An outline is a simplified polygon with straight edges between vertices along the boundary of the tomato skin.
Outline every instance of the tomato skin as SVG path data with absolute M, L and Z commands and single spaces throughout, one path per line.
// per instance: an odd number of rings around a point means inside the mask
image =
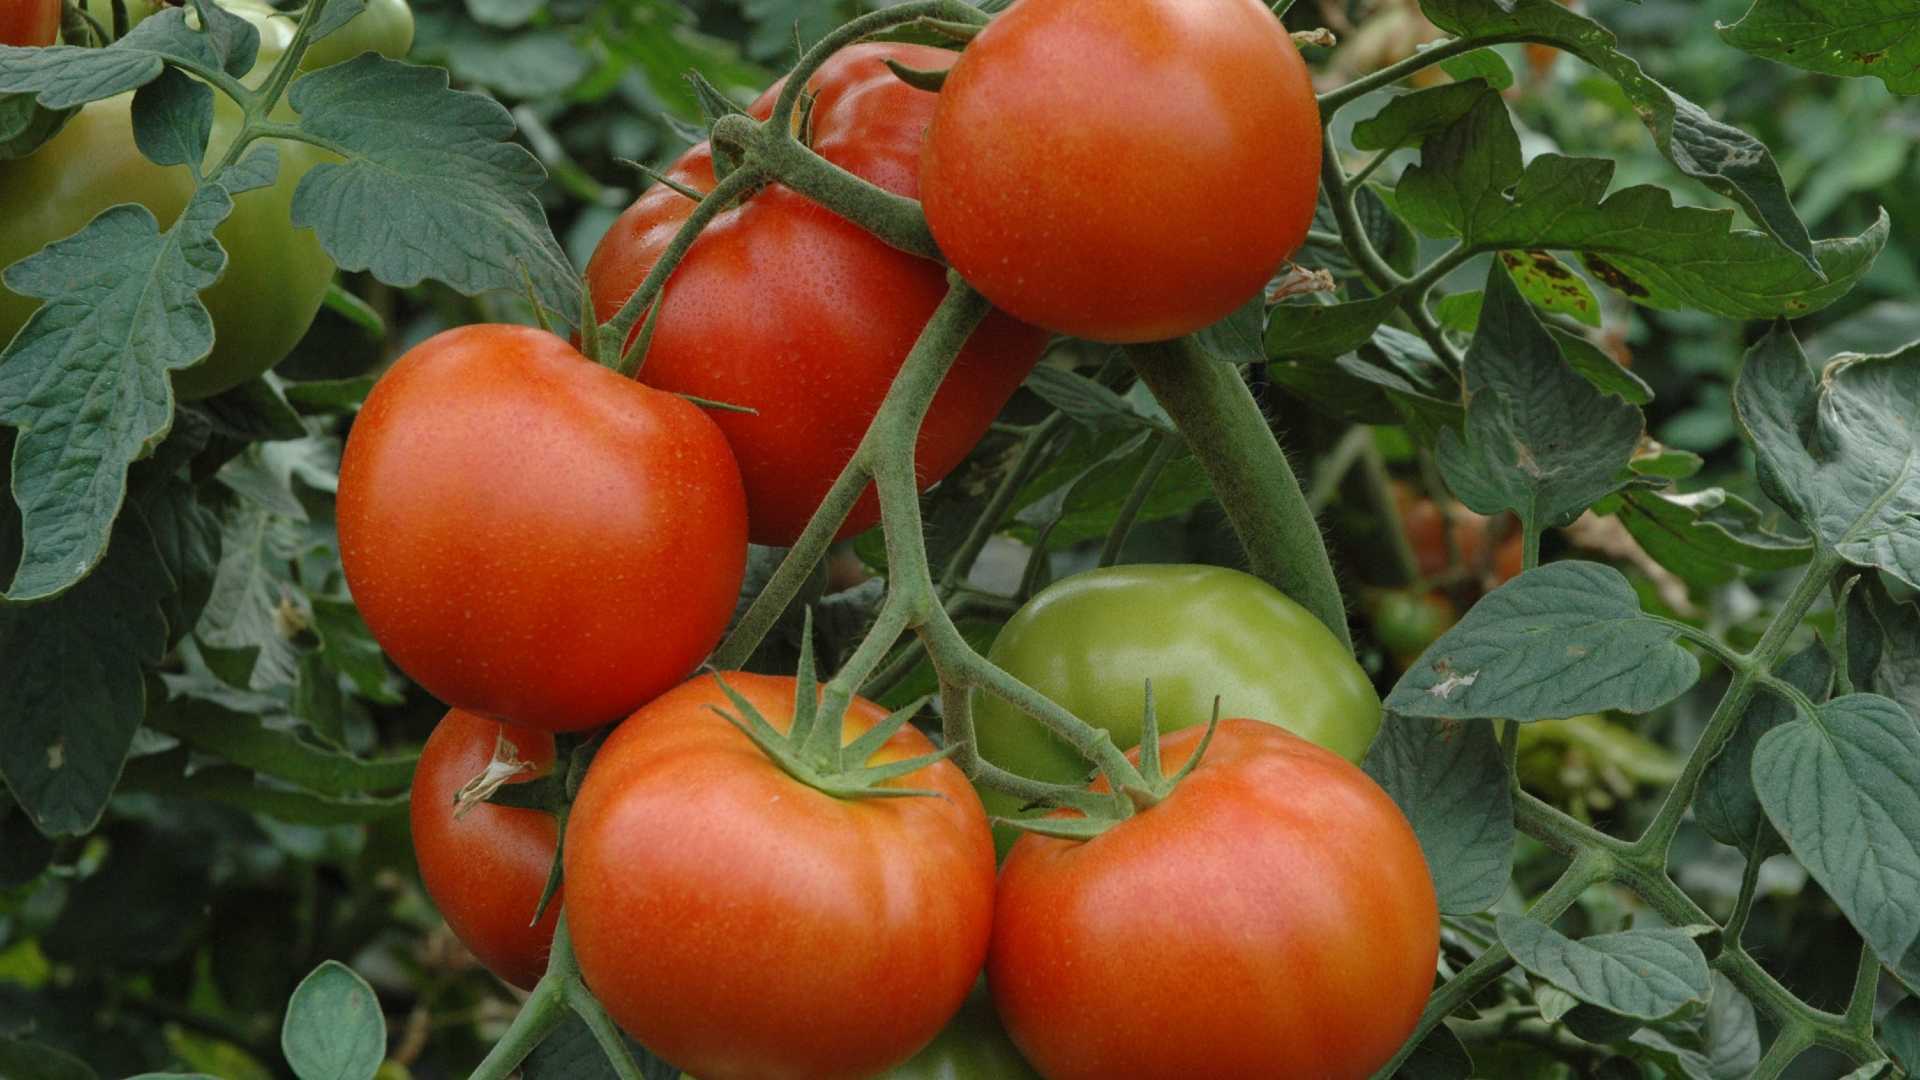
M 24 47 L 41 47 L 54 44 L 60 28 L 61 14 L 61 0 L 0 0 L 0 45 Z
M 552 735 L 452 710 L 435 727 L 420 755 L 410 795 L 411 830 L 423 883 L 454 933 L 495 976 L 523 989 L 531 989 L 544 972 L 564 893 L 557 892 L 537 924 L 532 921 L 557 849 L 558 831 L 554 817 L 539 811 L 480 802 L 456 819 L 454 801 L 458 789 L 487 769 L 498 739 L 505 737 L 536 770 L 510 783 L 534 779 L 551 769 L 556 751 Z
M 715 416 L 736 451 L 748 492 L 753 542 L 784 547 L 795 540 L 850 457 L 920 331 L 948 288 L 942 266 L 896 250 L 783 186 L 772 185 L 716 218 L 693 245 L 664 290 L 660 315 L 639 378 L 650 385 L 757 409 L 759 414 L 723 413 Z M 916 68 L 945 68 L 954 54 L 922 46 L 864 44 L 840 51 L 814 76 L 813 148 L 830 161 L 890 191 L 910 197 L 918 195 L 918 157 L 936 95 L 909 87 L 883 65 L 887 57 Z M 933 401 L 916 445 L 916 471 L 923 488 L 943 478 L 970 451 L 1035 364 L 1046 341 L 1045 333 L 994 312 L 977 329 Z M 586 270 L 600 319 L 609 319 L 640 284 L 694 204 L 665 185 L 654 185 L 623 213 L 600 242 Z M 711 149 L 702 143 L 675 163 L 667 175 L 702 192 L 714 187 Z M 869 488 L 838 535 L 851 536 L 878 520 L 878 502 Z M 756 118 L 770 115 L 778 83 L 748 109 Z
M 343 455 L 337 504 L 342 561 L 355 601 L 382 647 L 415 680 L 453 707 L 550 730 L 581 730 L 610 722 L 683 680 L 717 643 L 734 609 L 746 559 L 745 506 L 737 471 L 721 433 L 697 406 L 595 366 L 551 333 L 519 326 L 479 325 L 442 332 L 410 350 L 380 379 L 355 422 Z
M 794 781 L 710 707 L 733 708 L 713 675 L 704 675 L 649 703 L 621 725 L 596 755 L 571 812 L 564 854 L 570 931 L 582 974 L 614 1019 L 634 1037 L 701 1080 L 835 1080 L 870 1077 L 907 1059 L 937 1034 L 966 998 L 984 959 L 993 908 L 994 851 L 984 814 L 962 772 L 940 761 L 892 783 L 941 793 L 936 797 L 837 799 Z M 724 679 L 779 729 L 789 726 L 796 691 L 794 678 L 726 672 Z M 931 743 L 909 726 L 892 737 L 872 763 L 930 753 Z M 884 708 L 857 698 L 846 717 L 849 740 L 886 716 Z
M 921 171 L 927 223 L 952 266 L 999 307 L 1021 319 L 1091 340 L 1126 343 L 1171 338 L 1211 325 L 1254 297 L 1306 236 L 1317 197 L 1322 141 L 1317 105 L 1306 67 L 1285 29 L 1260 0 L 1019 0 L 968 44 L 940 92 Z
M 1131 1080 L 1270 1080 L 1275 1077 L 1362 1080 L 1390 1057 L 1414 1028 L 1436 975 L 1439 919 L 1431 877 L 1414 834 L 1392 800 L 1357 767 L 1274 726 L 1245 719 L 1223 720 L 1201 764 L 1164 800 L 1084 844 L 1026 834 L 1002 867 L 987 976 L 1012 1038 L 1048 1080 L 1127 1077 Z M 1162 742 L 1168 771 L 1186 762 L 1204 731 L 1189 728 Z
M 1381 722 L 1380 700 L 1361 667 L 1312 614 L 1261 580 L 1232 569 L 1193 565 L 1130 565 L 1100 569 L 1065 578 L 1038 593 L 1008 622 L 988 652 L 988 659 L 1091 724 L 1108 731 L 1123 750 L 1140 742 L 1146 680 L 1152 681 L 1157 721 L 1163 734 L 1207 722 L 1218 694 L 1223 715 L 1253 716 L 1285 727 L 1352 760 L 1362 759 Z M 1068 784 L 1085 780 L 1090 768 L 1079 755 L 1034 720 L 997 697 L 978 691 L 972 697 L 978 750 L 988 761 L 1032 778 Z M 995 816 L 1016 817 L 1020 801 L 997 792 L 982 791 L 983 800 Z

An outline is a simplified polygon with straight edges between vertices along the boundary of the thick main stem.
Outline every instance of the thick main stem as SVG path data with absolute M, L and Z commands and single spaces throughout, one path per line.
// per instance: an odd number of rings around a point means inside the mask
M 1346 611 L 1322 535 L 1294 472 L 1237 368 L 1200 355 L 1186 339 L 1130 348 L 1129 357 L 1140 376 L 1177 425 L 1204 469 L 1247 555 L 1249 570 L 1313 612 L 1348 650 L 1352 649 Z

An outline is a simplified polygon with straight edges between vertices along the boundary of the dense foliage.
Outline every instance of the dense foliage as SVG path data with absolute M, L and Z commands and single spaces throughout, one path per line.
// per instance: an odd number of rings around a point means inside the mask
M 1127 35 L 1168 0 L 1039 0 L 1065 23 L 958 0 L 215 0 L 0 4 L 0 981 L 0 1077 L 637 1077 L 958 1075 L 1140 1076 L 1881 1077 L 1920 1071 L 1920 33 L 1917 0 L 1281 0 L 1278 24 L 1192 30 L 1128 68 L 1059 29 Z M 975 797 L 1028 828 L 994 882 Z M 1261 107 L 1209 129 L 1207 102 L 1254 88 Z M 1286 986 L 1304 970 L 1365 972 L 1358 986 Z M 1197 910 L 1211 935 L 1151 932 Z

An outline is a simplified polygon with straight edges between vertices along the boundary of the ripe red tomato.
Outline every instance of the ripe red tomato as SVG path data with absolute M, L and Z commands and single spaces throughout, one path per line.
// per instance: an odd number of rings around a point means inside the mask
M 1122 1076 L 1135 1080 L 1270 1080 L 1275 1077 L 1360 1080 L 1386 1061 L 1412 1031 L 1434 982 L 1440 924 L 1432 880 L 1415 836 L 1391 798 L 1354 765 L 1271 724 L 1237 718 L 1223 721 L 1202 762 L 1165 800 L 1084 843 L 1023 835 L 1002 867 L 988 970 L 990 988 L 1008 1030 L 1029 1060 L 1050 1080 L 1085 1080 Z M 1185 763 L 1205 731 L 1196 727 L 1171 734 L 1162 743 L 1168 772 Z
M 453 710 L 433 729 L 416 767 L 410 799 L 411 831 L 423 883 L 455 935 L 500 979 L 529 990 L 544 972 L 562 899 L 557 893 L 537 924 L 532 921 L 557 848 L 558 832 L 554 817 L 539 811 L 480 803 L 455 819 L 454 797 L 460 788 L 487 768 L 499 738 L 506 738 L 535 770 L 512 782 L 528 781 L 551 769 L 555 752 L 553 736 Z
M 1099 342 L 1136 342 L 1176 337 L 1218 321 L 1255 296 L 1306 236 L 1316 205 L 1321 157 L 1320 117 L 1307 69 L 1285 29 L 1261 0 L 1021 0 L 969 43 L 942 88 L 927 142 L 920 183 L 928 224 L 951 265 L 997 305 L 1021 319 Z
M 571 812 L 564 854 L 571 936 L 585 980 L 619 1024 L 648 1047 L 702 1080 L 804 1080 L 872 1076 L 911 1057 L 937 1034 L 967 997 L 985 955 L 993 907 L 995 851 L 981 804 L 960 769 L 943 760 L 892 782 L 899 787 L 937 791 L 936 796 L 839 799 L 794 780 L 711 708 L 733 709 L 713 675 L 704 675 L 653 701 L 622 724 L 596 755 Z M 795 679 L 730 672 L 723 678 L 779 730 L 792 722 Z M 931 752 L 929 741 L 909 726 L 894 735 L 870 761 L 873 765 Z M 885 717 L 885 709 L 857 698 L 845 718 L 848 741 Z
M 783 546 L 797 538 L 857 445 L 910 348 L 947 289 L 943 267 L 898 251 L 781 185 L 771 185 L 716 217 L 671 277 L 639 379 L 651 385 L 759 410 L 715 415 L 738 456 L 748 496 L 751 537 L 755 543 Z M 917 196 L 919 153 L 936 95 L 909 87 L 882 64 L 889 57 L 914 68 L 945 69 L 954 54 L 922 46 L 866 44 L 838 52 L 813 78 L 812 145 L 826 159 L 894 193 Z M 995 312 L 977 330 L 933 402 L 916 447 L 916 469 L 923 487 L 940 480 L 968 454 L 1034 365 L 1047 338 L 1044 333 Z M 668 187 L 656 184 L 623 213 L 599 244 L 586 271 L 601 320 L 610 317 L 641 283 L 694 204 Z M 673 179 L 705 192 L 714 186 L 711 150 L 701 143 L 668 170 Z M 869 489 L 839 534 L 844 538 L 878 519 L 877 501 Z M 748 109 L 757 118 L 770 115 L 778 83 Z
M 1414 552 L 1419 573 L 1424 577 L 1439 576 L 1450 567 L 1446 517 L 1435 502 L 1396 483 L 1395 494 L 1407 538 Z M 1479 567 L 1484 555 L 1494 520 L 1457 505 L 1452 510 L 1453 544 L 1462 564 L 1469 568 Z M 1523 567 L 1523 540 L 1516 530 L 1509 533 L 1495 550 L 1484 587 L 1490 590 L 1518 575 Z
M 381 378 L 353 426 L 343 457 L 337 502 L 342 561 L 353 597 L 382 647 L 423 687 L 456 708 L 551 730 L 579 730 L 610 722 L 683 680 L 716 644 L 733 612 L 746 558 L 745 499 L 724 437 L 701 409 L 675 396 L 618 377 L 546 332 L 518 326 L 480 325 L 442 332 L 412 349 Z
M 41 47 L 54 44 L 60 28 L 61 14 L 61 0 L 0 0 L 0 45 L 12 46 Z

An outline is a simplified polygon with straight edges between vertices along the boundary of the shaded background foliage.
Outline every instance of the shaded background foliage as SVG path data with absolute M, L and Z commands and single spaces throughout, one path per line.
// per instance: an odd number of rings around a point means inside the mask
M 199 523 L 201 579 L 182 591 L 175 626 L 189 627 L 146 687 L 150 715 L 105 821 L 89 835 L 48 840 L 0 793 L 0 1056 L 17 1039 L 70 1054 L 104 1077 L 167 1069 L 239 1078 L 285 1075 L 276 1032 L 294 986 L 323 959 L 346 961 L 377 988 L 392 1034 L 386 1076 L 464 1076 L 513 1014 L 514 999 L 455 943 L 417 884 L 403 810 L 408 763 L 442 709 L 388 666 L 344 596 L 329 495 L 348 413 L 385 362 L 440 328 L 481 320 L 529 321 L 527 304 L 508 295 L 469 299 L 437 284 L 399 290 L 362 275 L 344 275 L 346 290 L 277 372 L 296 412 L 260 431 L 259 412 L 217 401 L 173 437 L 208 466 L 193 479 L 218 495 L 219 520 Z M 858 5 L 807 0 L 423 0 L 413 57 L 505 102 L 550 175 L 540 199 L 576 266 L 645 181 L 625 160 L 661 165 L 701 135 L 689 68 L 743 100 Z M 1590 11 L 1650 73 L 1771 146 L 1814 237 L 1858 235 L 1886 208 L 1894 223 L 1888 249 L 1850 296 L 1795 326 L 1815 362 L 1842 351 L 1883 352 L 1920 336 L 1920 100 L 1893 98 L 1879 82 L 1805 74 L 1727 48 L 1711 30 L 1746 10 L 1741 0 L 1693 3 L 1592 0 Z M 1012 592 L 1089 565 L 1158 436 L 1150 425 L 1111 422 L 1111 403 L 1081 403 L 1043 372 L 1009 409 L 1011 423 L 1069 415 L 1016 505 L 1009 539 L 991 545 L 974 577 L 983 587 Z M 1759 325 L 1640 307 L 1596 286 L 1597 325 L 1566 324 L 1646 381 L 1650 435 L 1705 459 L 1692 487 L 1723 486 L 1766 508 L 1730 413 L 1731 378 Z M 1643 824 L 1725 684 L 1712 674 L 1673 705 L 1640 718 L 1598 716 L 1530 725 L 1522 740 L 1522 775 L 1534 792 L 1622 835 Z M 1551 151 L 1616 159 L 1615 187 L 1652 182 L 1683 203 L 1719 205 L 1657 153 L 1618 85 L 1577 63 L 1503 48 L 1515 81 L 1506 92 L 1527 157 Z M 1381 528 L 1379 471 L 1336 472 L 1346 425 L 1272 380 L 1255 378 L 1270 417 L 1326 508 L 1335 561 L 1353 596 L 1405 583 Z M 1858 938 L 1799 867 L 1779 859 L 1764 868 L 1750 943 L 1811 1004 L 1844 1004 Z M 1620 564 L 1649 607 L 1741 641 L 1782 586 L 1776 575 L 1688 580 L 1633 556 L 1617 535 L 1588 529 L 1549 535 L 1549 555 L 1579 549 Z M 1329 86 L 1386 64 L 1437 33 L 1403 0 L 1301 1 L 1287 16 L 1293 29 L 1332 25 L 1343 44 L 1307 54 Z M 1124 554 L 1129 560 L 1237 562 L 1239 555 L 1191 459 L 1177 454 L 1159 477 Z M 826 648 L 851 647 L 872 611 L 882 555 L 877 534 L 850 542 L 810 596 Z M 1009 466 L 1006 440 L 994 436 L 929 499 L 927 521 L 934 564 L 962 541 L 981 496 Z M 1542 1078 L 1586 1075 L 1592 1055 L 1495 1033 L 1473 1047 L 1482 1074 Z M 1680 884 L 1722 918 L 1740 885 L 1740 858 L 1689 824 L 1676 862 Z M 1602 888 L 1585 895 L 1568 928 L 1583 934 L 1633 926 L 1647 915 L 1628 892 Z M 1384 427 L 1370 437 L 1388 471 L 1412 489 L 1430 485 L 1406 438 Z M 1552 879 L 1557 860 L 1524 841 L 1504 911 Z M 1399 668 L 1365 614 L 1356 617 L 1362 661 L 1385 691 Z M 983 648 L 1009 607 L 984 599 L 961 622 Z M 1102 351 L 1080 345 L 1056 348 L 1048 368 L 1102 371 Z M 904 660 L 887 700 L 902 703 L 931 688 L 930 675 Z M 529 1063 L 529 1075 L 577 1075 L 560 1041 Z M 768 669 L 791 663 L 797 617 L 755 659 Z M 1441 288 L 1469 292 L 1485 279 L 1485 258 L 1463 264 Z M 1451 944 L 1488 940 L 1490 919 L 1450 922 Z M 1793 1076 L 1838 1076 L 1836 1062 L 1808 1054 Z M 1419 156 L 1407 150 L 1382 167 L 1387 179 Z M 1152 402 L 1136 391 L 1124 400 L 1151 422 Z M 1342 116 L 1343 127 L 1378 110 L 1362 104 Z

